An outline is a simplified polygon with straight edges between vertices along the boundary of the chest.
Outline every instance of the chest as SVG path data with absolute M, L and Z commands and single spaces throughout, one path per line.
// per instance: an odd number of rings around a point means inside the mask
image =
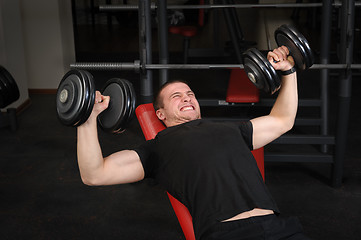
M 249 151 L 241 133 L 236 127 L 219 124 L 204 126 L 187 126 L 180 128 L 175 131 L 160 137 L 157 142 L 156 148 L 158 163 L 158 169 L 167 177 L 177 175 L 180 179 L 189 175 L 202 175 L 203 172 L 208 173 L 211 171 L 218 171 L 225 167 L 236 168 L 242 159 L 242 155 L 248 155 Z

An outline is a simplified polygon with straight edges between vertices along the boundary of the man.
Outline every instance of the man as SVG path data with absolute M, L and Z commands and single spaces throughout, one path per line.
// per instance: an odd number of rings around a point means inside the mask
M 283 72 L 282 85 L 275 103 L 269 115 L 256 118 L 242 124 L 228 123 L 216 123 L 201 119 L 200 107 L 194 93 L 187 84 L 180 82 L 167 83 L 160 91 L 154 102 L 157 116 L 167 127 L 153 140 L 147 141 L 135 150 L 124 150 L 103 158 L 97 136 L 96 116 L 108 107 L 109 97 L 97 93 L 94 108 L 87 122 L 78 127 L 78 160 L 82 181 L 89 185 L 107 185 L 127 183 L 139 181 L 147 177 L 153 177 L 171 194 L 187 206 L 193 218 L 196 239 L 266 239 L 308 239 L 302 233 L 302 228 L 295 218 L 283 219 L 276 216 L 280 212 L 267 189 L 250 150 L 262 147 L 288 131 L 293 127 L 298 105 L 297 82 L 297 74 L 290 70 L 295 65 L 286 47 L 280 47 L 269 53 L 267 57 L 275 69 Z

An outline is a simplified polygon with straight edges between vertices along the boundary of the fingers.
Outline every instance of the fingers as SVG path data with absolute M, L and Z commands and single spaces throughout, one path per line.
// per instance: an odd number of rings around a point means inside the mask
M 96 91 L 95 99 L 94 103 L 94 107 L 93 110 L 96 114 L 97 115 L 99 114 L 109 106 L 110 97 L 102 95 L 99 91 Z
M 96 91 L 95 100 L 95 104 L 100 103 L 102 102 L 103 98 L 103 97 L 99 91 Z
M 109 96 L 105 96 L 103 95 L 98 91 L 96 91 L 95 102 L 95 104 L 106 102 L 109 102 L 110 98 Z
M 284 71 L 288 70 L 294 66 L 294 62 L 292 57 L 289 55 L 289 51 L 287 47 L 283 46 L 280 47 L 275 49 L 271 52 L 268 52 L 267 58 L 268 60 L 275 69 L 278 70 Z
M 280 61 L 282 61 L 286 60 L 288 55 L 289 55 L 289 51 L 287 47 L 283 46 L 280 47 L 274 50 L 276 53 L 278 57 L 279 55 Z
M 286 60 L 289 54 L 289 51 L 287 47 L 283 46 L 280 47 L 275 49 L 271 52 L 268 53 L 268 57 L 267 57 L 269 61 L 273 61 L 273 60 L 277 62 Z
M 110 99 L 110 96 L 103 96 L 99 91 L 95 91 L 95 96 L 93 108 L 91 113 L 89 117 L 86 122 L 96 122 L 98 115 L 106 109 L 108 108 Z

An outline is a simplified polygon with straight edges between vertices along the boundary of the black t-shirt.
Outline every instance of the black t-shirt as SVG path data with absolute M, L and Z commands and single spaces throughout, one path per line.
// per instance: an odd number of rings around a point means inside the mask
M 252 135 L 253 129 L 250 121 L 244 123 L 216 122 L 205 120 L 196 120 L 168 128 L 158 133 L 155 139 L 147 141 L 134 151 L 138 153 L 144 168 L 146 177 L 154 178 L 172 195 L 185 205 L 189 210 L 192 216 L 195 233 L 197 240 L 211 226 L 218 222 L 232 217 L 240 213 L 256 208 L 269 209 L 279 213 L 277 206 L 266 187 L 256 162 L 251 152 L 252 148 Z

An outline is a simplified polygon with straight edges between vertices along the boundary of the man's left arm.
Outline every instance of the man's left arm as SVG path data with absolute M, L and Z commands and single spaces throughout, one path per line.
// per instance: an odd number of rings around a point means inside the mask
M 256 149 L 262 147 L 276 139 L 288 131 L 293 127 L 296 116 L 298 105 L 297 75 L 295 72 L 288 75 L 282 76 L 281 88 L 279 91 L 278 96 L 269 115 L 256 118 L 251 120 L 253 127 L 253 148 Z M 294 64 L 292 57 L 288 56 L 288 49 L 284 47 L 280 47 L 272 52 L 268 52 L 268 59 L 276 70 L 286 71 L 292 68 Z

